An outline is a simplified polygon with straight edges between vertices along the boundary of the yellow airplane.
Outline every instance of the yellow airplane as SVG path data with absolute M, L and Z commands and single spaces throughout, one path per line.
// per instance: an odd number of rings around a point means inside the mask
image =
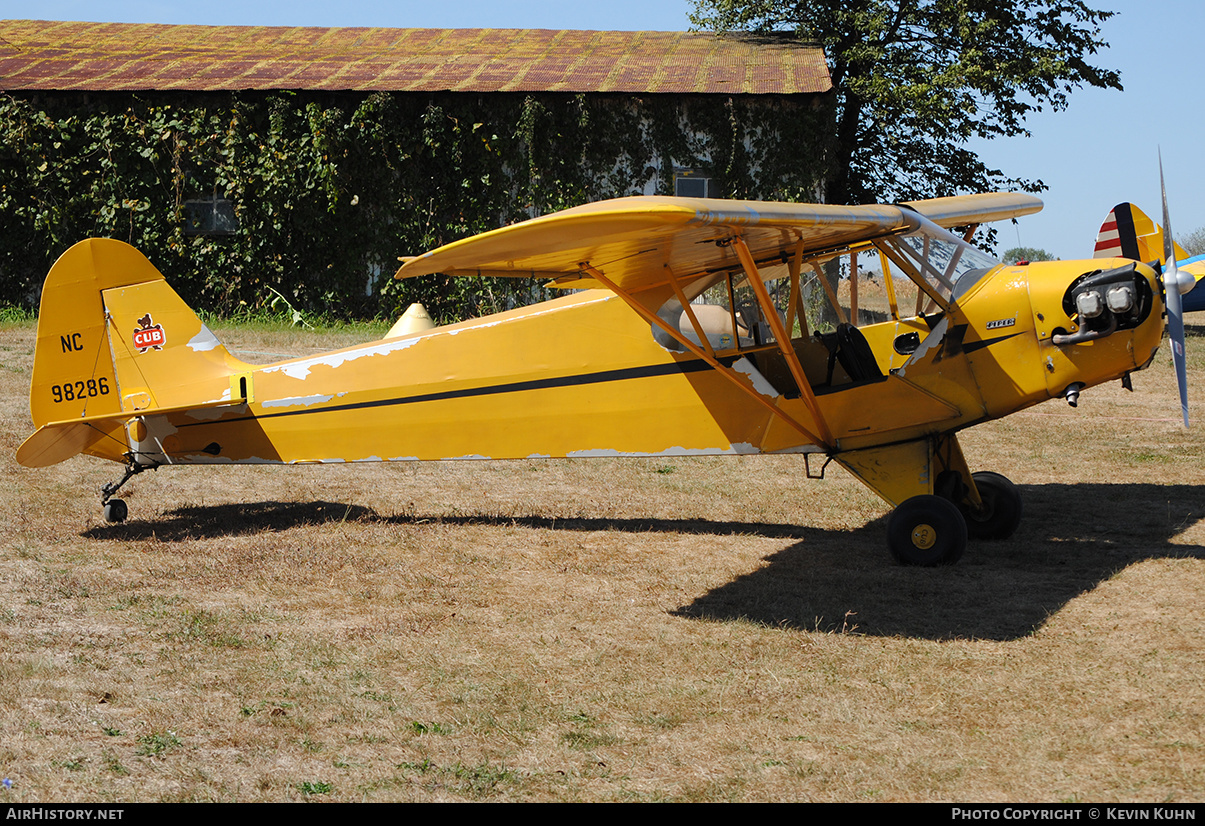
M 118 240 L 88 239 L 65 252 L 48 275 L 42 295 L 30 403 L 36 431 L 17 451 L 20 464 L 42 468 L 83 452 L 125 464 L 125 476 L 101 490 L 106 519 L 122 521 L 128 509 L 114 494 L 132 475 L 164 465 L 800 453 L 811 477 L 834 460 L 895 507 L 888 522 L 888 548 L 904 564 L 935 565 L 957 561 L 971 538 L 1007 538 L 1019 523 L 1022 503 L 1015 487 L 999 473 L 971 473 L 956 436 L 964 428 L 1061 396 L 1074 406 L 1083 388 L 1127 377 L 1151 362 L 1163 336 L 1164 283 L 1151 265 L 1120 259 L 1004 266 L 967 243 L 977 225 L 1040 211 L 1039 199 L 1001 192 L 892 205 L 844 206 L 649 197 L 595 203 L 508 226 L 405 260 L 397 278 L 434 273 L 545 278 L 571 293 L 540 304 L 442 327 L 402 322 L 383 340 L 315 356 L 253 366 L 234 358 L 140 253 Z

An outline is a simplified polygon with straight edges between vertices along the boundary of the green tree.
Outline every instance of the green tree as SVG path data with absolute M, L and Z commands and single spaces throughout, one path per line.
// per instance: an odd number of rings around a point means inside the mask
M 1087 58 L 1108 45 L 1100 39 L 1099 24 L 1114 13 L 1094 10 L 1078 0 L 694 0 L 693 26 L 723 32 L 771 33 L 824 47 L 836 98 L 833 146 L 827 148 L 829 167 L 824 195 L 830 203 L 861 203 L 919 198 L 1011 187 L 1040 191 L 1046 187 L 1039 181 L 1016 180 L 986 166 L 966 145 L 970 139 L 1028 134 L 1023 124 L 1028 114 L 1045 108 L 1064 109 L 1070 92 L 1083 85 L 1121 89 L 1118 72 L 1094 67 Z
M 1015 247 L 1007 250 L 1001 255 L 1001 261 L 1007 264 L 1013 264 L 1022 261 L 1030 262 L 1037 261 L 1047 261 L 1056 260 L 1054 256 L 1045 250 L 1039 248 L 1019 247 Z

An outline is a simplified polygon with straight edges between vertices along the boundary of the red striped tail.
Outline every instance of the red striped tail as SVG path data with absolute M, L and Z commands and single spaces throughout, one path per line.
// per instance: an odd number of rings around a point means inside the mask
M 1093 258 L 1121 257 L 1146 263 L 1163 262 L 1164 257 L 1162 228 L 1138 208 L 1127 202 L 1114 207 L 1103 223 L 1097 237 Z M 1187 253 L 1176 243 L 1174 247 L 1177 260 L 1188 258 Z
M 1114 207 L 1107 216 L 1098 233 L 1093 258 L 1106 258 L 1121 257 L 1138 260 L 1142 258 L 1135 227 L 1135 211 L 1150 224 L 1149 219 L 1129 203 L 1123 203 Z

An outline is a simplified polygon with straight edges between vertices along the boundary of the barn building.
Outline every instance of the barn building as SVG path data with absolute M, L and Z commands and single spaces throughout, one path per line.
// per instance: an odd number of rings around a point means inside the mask
M 831 119 L 831 83 L 821 50 L 770 37 L 736 37 L 697 33 L 469 29 L 299 28 L 153 25 L 9 20 L 0 23 L 0 286 L 10 302 L 32 296 L 53 259 L 80 237 L 118 237 L 140 247 L 189 300 L 224 309 L 264 300 L 267 289 L 306 309 L 345 305 L 354 314 L 379 312 L 380 291 L 397 258 L 526 217 L 591 200 L 633 194 L 819 199 Z M 413 299 L 386 291 L 386 304 Z

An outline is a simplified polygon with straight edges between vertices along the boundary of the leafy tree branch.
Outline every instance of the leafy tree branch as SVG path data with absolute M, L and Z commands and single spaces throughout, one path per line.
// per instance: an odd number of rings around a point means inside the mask
M 1026 135 L 1025 118 L 1036 110 L 1066 108 L 1069 94 L 1081 86 L 1121 89 L 1119 73 L 1093 65 L 1091 58 L 1108 45 L 1100 37 L 1100 24 L 1114 13 L 1092 9 L 1080 0 L 696 0 L 691 22 L 698 28 L 724 32 L 774 33 L 825 48 L 835 94 L 834 139 L 825 187 L 826 200 L 838 204 L 912 199 L 1010 187 L 1041 191 L 1043 183 L 1011 177 L 989 168 L 965 146 L 968 139 Z

